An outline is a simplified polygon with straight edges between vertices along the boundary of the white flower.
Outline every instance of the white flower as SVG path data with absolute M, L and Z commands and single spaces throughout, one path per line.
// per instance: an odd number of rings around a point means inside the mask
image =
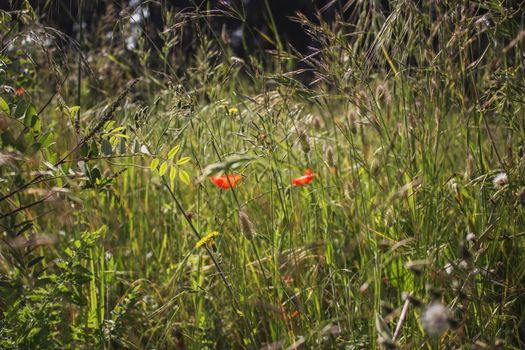
M 106 251 L 105 254 L 105 259 L 106 261 L 110 261 L 113 256 L 111 252 L 110 251 Z
M 423 311 L 421 315 L 420 320 L 422 326 L 426 333 L 430 335 L 440 336 L 447 330 L 450 328 L 450 311 L 447 307 L 442 304 L 438 302 L 433 302 L 426 307 Z
M 506 173 L 502 172 L 500 173 L 494 177 L 493 182 L 494 187 L 499 190 L 500 189 L 504 187 L 504 186 L 508 184 L 508 177 Z

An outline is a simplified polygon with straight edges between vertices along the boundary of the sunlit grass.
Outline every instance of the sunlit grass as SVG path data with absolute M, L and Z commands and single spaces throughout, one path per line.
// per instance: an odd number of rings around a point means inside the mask
M 210 36 L 195 37 L 195 54 L 186 72 L 178 76 L 133 66 L 140 79 L 115 114 L 105 114 L 88 88 L 81 96 L 88 106 L 79 122 L 86 131 L 96 130 L 97 158 L 87 151 L 75 152 L 67 161 L 81 180 L 64 179 L 68 195 L 24 213 L 34 224 L 36 234 L 57 234 L 57 243 L 38 248 L 44 259 L 36 263 L 41 275 L 33 276 L 30 267 L 16 269 L 20 247 L 1 248 L 0 270 L 11 284 L 32 286 L 18 294 L 11 305 L 0 304 L 4 319 L 28 326 L 27 331 L 6 327 L 0 334 L 5 344 L 35 345 L 41 330 L 28 336 L 32 319 L 44 319 L 44 306 L 30 300 L 42 276 L 51 275 L 60 261 L 70 262 L 63 275 L 78 268 L 86 279 L 73 294 L 83 302 L 48 300 L 60 314 L 53 325 L 71 325 L 66 337 L 48 336 L 45 345 L 79 348 L 192 349 L 271 349 L 320 348 L 371 349 L 383 346 L 410 349 L 459 348 L 498 348 L 519 349 L 523 347 L 524 277 L 523 167 L 524 115 L 523 45 L 514 41 L 524 20 L 495 0 L 486 5 L 417 4 L 393 0 L 388 15 L 364 3 L 355 4 L 350 20 L 317 25 L 298 15 L 297 19 L 313 37 L 316 53 L 295 58 L 308 68 L 308 75 L 290 70 L 280 39 L 273 56 L 239 59 Z M 74 128 L 64 121 L 62 111 L 49 108 L 46 128 L 65 131 L 56 144 L 65 150 L 79 140 Z M 2 204 L 2 211 L 17 209 L 22 196 Z M 101 124 L 96 115 L 109 115 L 115 124 Z M 200 14 L 187 26 L 203 29 Z M 91 183 L 88 176 L 96 170 L 101 174 L 99 182 Z M 431 321 L 438 312 L 447 316 L 443 323 Z M 114 101 L 124 88 L 123 83 L 109 99 Z M 219 180 L 209 176 L 227 174 Z

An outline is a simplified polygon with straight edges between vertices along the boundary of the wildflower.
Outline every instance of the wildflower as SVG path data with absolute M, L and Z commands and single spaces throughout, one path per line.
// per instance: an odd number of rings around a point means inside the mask
M 252 240 L 256 233 L 254 226 L 250 219 L 246 213 L 243 209 L 239 209 L 239 221 L 241 233 L 244 235 L 247 240 Z
M 18 97 L 23 97 L 25 94 L 25 89 L 22 87 L 17 87 L 15 90 L 15 91 L 14 95 Z
M 450 328 L 450 310 L 445 306 L 439 302 L 433 302 L 426 307 L 421 314 L 420 321 L 423 328 L 427 334 L 437 336 L 441 335 Z
M 219 235 L 220 234 L 216 231 L 212 231 L 203 237 L 196 243 L 195 248 L 199 248 L 206 244 L 210 241 L 214 239 L 213 238 Z
M 231 116 L 233 116 L 239 113 L 239 112 L 238 108 L 234 107 L 232 107 L 228 109 L 228 114 Z
M 503 188 L 504 186 L 508 184 L 508 177 L 506 173 L 502 172 L 500 173 L 494 177 L 493 182 L 494 187 L 498 190 Z
M 292 178 L 292 184 L 295 186 L 303 186 L 311 182 L 316 174 L 312 173 L 311 169 L 306 169 L 305 175 L 302 176 L 297 178 Z
M 213 184 L 222 189 L 230 189 L 231 187 L 235 187 L 242 179 L 242 175 L 238 174 L 224 174 L 226 175 L 216 176 L 212 176 L 211 175 L 210 180 Z

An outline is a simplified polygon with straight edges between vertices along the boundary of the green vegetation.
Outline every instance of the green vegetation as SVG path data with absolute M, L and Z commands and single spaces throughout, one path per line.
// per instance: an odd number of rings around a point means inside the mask
M 523 150 L 525 139 L 525 40 L 523 6 L 503 1 L 398 1 L 390 1 L 391 12 L 380 11 L 371 1 L 353 2 L 352 19 L 316 24 L 299 14 L 296 18 L 317 44 L 314 53 L 302 56 L 275 39 L 275 52 L 236 58 L 209 20 L 216 12 L 165 13 L 164 47 L 148 47 L 148 37 L 140 37 L 133 51 L 124 50 L 124 42 L 92 48 L 41 25 L 29 5 L 15 13 L 0 12 L 0 226 L 0 349 L 362 349 L 389 348 L 416 349 L 525 349 L 525 160 Z M 292 178 L 303 176 L 309 167 L 315 175 L 305 186 L 292 186 Z M 188 58 L 179 42 L 187 31 L 195 33 Z M 130 25 L 123 19 L 109 28 L 124 35 Z M 231 176 L 212 182 L 209 177 L 241 173 L 242 178 Z M 293 68 L 298 61 L 310 76 L 303 80 L 304 69 Z

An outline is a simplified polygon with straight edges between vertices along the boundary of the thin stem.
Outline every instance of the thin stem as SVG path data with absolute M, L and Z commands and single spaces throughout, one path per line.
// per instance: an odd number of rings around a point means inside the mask
M 214 265 L 226 287 L 231 298 L 233 305 L 237 312 L 235 313 L 244 320 L 245 325 L 248 329 L 249 334 L 253 345 L 257 344 L 256 343 L 251 330 L 253 329 L 248 319 L 244 316 L 238 315 L 241 310 L 240 305 L 237 300 L 234 293 L 231 285 L 228 281 L 226 275 L 220 266 L 218 262 L 214 256 L 212 252 L 207 245 L 204 245 L 205 250 L 211 259 Z M 186 221 L 189 225 L 192 231 L 199 240 L 201 235 L 187 214 L 185 210 L 167 181 L 163 175 L 162 179 L 166 188 L 167 188 L 170 195 L 174 201 L 179 211 L 184 217 Z
M 396 339 L 400 332 L 406 318 L 407 312 L 408 314 L 408 310 L 410 303 L 410 297 L 407 297 L 404 304 L 403 308 L 400 315 L 399 321 L 396 327 L 394 334 L 392 338 L 393 342 Z

